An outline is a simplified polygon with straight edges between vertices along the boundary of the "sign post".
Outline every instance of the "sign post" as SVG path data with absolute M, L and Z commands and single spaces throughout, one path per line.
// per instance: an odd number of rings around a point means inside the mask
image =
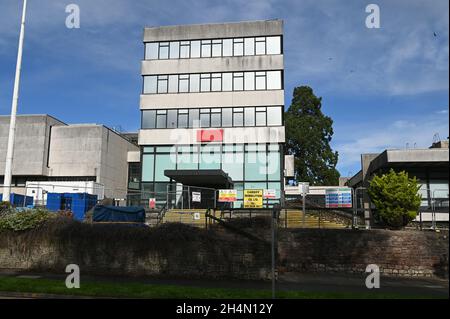
M 304 182 L 299 185 L 301 194 L 302 194 L 302 203 L 303 209 L 302 207 L 303 212 L 302 219 L 302 225 L 303 229 L 305 227 L 306 219 L 306 196 L 309 191 L 309 183 Z

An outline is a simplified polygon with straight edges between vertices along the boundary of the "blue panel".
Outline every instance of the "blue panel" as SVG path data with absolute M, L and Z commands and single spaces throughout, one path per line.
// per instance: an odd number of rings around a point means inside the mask
M 47 196 L 47 202 L 46 206 L 48 210 L 56 212 L 60 210 L 61 209 L 62 199 L 62 194 L 56 193 L 48 193 Z

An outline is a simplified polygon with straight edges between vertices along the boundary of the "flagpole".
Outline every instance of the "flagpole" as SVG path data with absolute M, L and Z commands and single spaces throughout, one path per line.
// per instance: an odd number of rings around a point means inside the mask
M 19 41 L 16 69 L 14 87 L 12 105 L 11 112 L 9 133 L 7 151 L 4 178 L 3 201 L 10 201 L 11 186 L 12 176 L 12 164 L 14 152 L 14 145 L 16 126 L 16 118 L 19 95 L 19 90 L 21 70 L 22 60 L 23 47 L 25 28 L 26 11 L 27 5 L 27 0 L 23 0 L 23 8 Z

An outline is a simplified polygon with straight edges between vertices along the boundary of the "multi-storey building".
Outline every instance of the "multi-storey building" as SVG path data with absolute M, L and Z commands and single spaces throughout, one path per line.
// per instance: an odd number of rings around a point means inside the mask
M 142 169 L 141 190 L 163 201 L 167 198 L 164 194 L 169 190 L 182 189 L 183 185 L 216 188 L 233 188 L 238 190 L 239 201 L 235 203 L 235 207 L 241 207 L 243 189 L 269 189 L 276 190 L 277 201 L 281 196 L 284 184 L 284 155 L 285 131 L 283 119 L 284 106 L 283 63 L 283 22 L 278 20 L 233 23 L 156 27 L 144 28 L 145 57 L 142 66 L 143 83 L 140 104 L 142 115 L 139 136 Z

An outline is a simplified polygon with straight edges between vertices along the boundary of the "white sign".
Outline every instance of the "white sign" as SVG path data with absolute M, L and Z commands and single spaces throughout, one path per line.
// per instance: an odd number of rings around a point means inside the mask
M 201 202 L 201 193 L 199 192 L 192 192 L 192 202 L 196 202 L 199 203 Z
M 194 216 L 194 220 L 200 220 L 201 218 L 201 217 L 200 213 L 194 213 L 193 218 Z
M 276 190 L 274 189 L 265 189 L 264 192 L 263 198 L 266 199 L 276 199 L 277 195 L 276 197 Z
M 298 185 L 300 194 L 304 195 L 305 197 L 309 192 L 309 183 L 301 183 Z

